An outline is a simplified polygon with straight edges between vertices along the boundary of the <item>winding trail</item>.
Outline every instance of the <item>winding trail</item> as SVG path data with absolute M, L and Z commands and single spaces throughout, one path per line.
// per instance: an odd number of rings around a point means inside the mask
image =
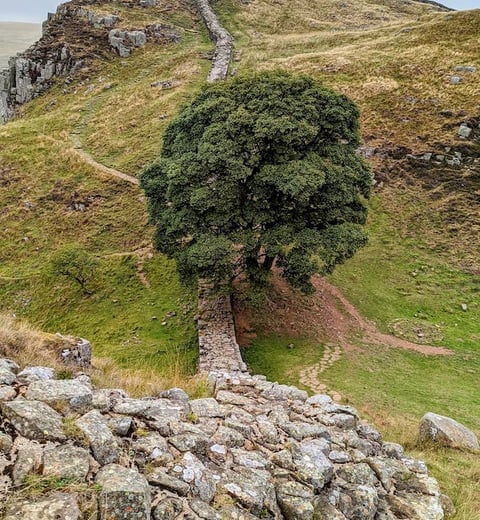
M 151 285 L 144 271 L 144 265 L 146 260 L 153 257 L 153 244 L 146 244 L 148 245 L 143 245 L 133 251 L 124 252 L 118 253 L 113 253 L 108 255 L 104 255 L 103 258 L 108 258 L 133 256 L 137 256 L 137 267 L 136 272 L 138 277 L 142 283 L 147 289 L 151 287 Z
M 71 138 L 74 150 L 86 163 L 94 167 L 98 171 L 114 177 L 118 178 L 135 185 L 139 185 L 139 180 L 136 178 L 127 174 L 112 168 L 106 166 L 96 161 L 89 152 L 85 151 L 81 142 L 79 134 L 75 133 L 71 133 Z
M 299 372 L 299 380 L 301 384 L 311 389 L 315 393 L 329 393 L 334 401 L 339 402 L 342 398 L 341 394 L 328 388 L 326 384 L 320 382 L 319 378 L 320 374 L 330 367 L 341 358 L 342 350 L 339 344 L 326 344 L 325 347 L 323 356 L 320 362 L 305 368 Z
M 331 367 L 347 352 L 350 356 L 361 352 L 370 345 L 379 345 L 385 348 L 399 348 L 413 351 L 426 356 L 445 356 L 454 355 L 453 351 L 444 347 L 414 343 L 379 331 L 374 323 L 363 317 L 339 289 L 328 282 L 325 278 L 315 277 L 312 280 L 316 290 L 314 294 L 307 296 L 300 296 L 289 287 L 283 278 L 277 275 L 273 280 L 271 294 L 267 297 L 266 310 L 261 316 L 244 316 L 238 321 L 246 324 L 246 331 L 250 329 L 248 322 L 257 323 L 263 330 L 274 334 L 315 338 L 319 341 L 327 341 L 323 355 L 319 362 L 300 371 L 299 377 L 301 384 L 319 393 L 329 393 L 336 401 L 341 399 L 341 395 L 329 388 L 321 381 L 321 374 Z M 243 331 L 239 330 L 240 344 L 248 344 L 242 340 Z

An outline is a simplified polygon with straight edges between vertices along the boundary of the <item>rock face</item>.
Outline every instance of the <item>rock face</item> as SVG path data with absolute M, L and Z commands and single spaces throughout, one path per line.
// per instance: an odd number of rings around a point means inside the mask
M 115 14 L 98 14 L 94 9 L 90 9 L 84 4 L 107 3 L 95 1 L 73 0 L 58 7 L 55 14 L 50 13 L 43 25 L 43 34 L 40 40 L 24 52 L 10 59 L 8 68 L 0 72 L 0 124 L 7 122 L 14 114 L 16 107 L 31 100 L 50 88 L 57 77 L 64 77 L 66 86 L 70 83 L 74 75 L 89 65 L 92 55 L 110 59 L 113 51 L 123 57 L 129 56 L 134 48 L 143 46 L 148 41 L 156 43 L 178 42 L 181 36 L 177 28 L 162 24 L 154 24 L 139 28 L 117 28 L 121 19 Z M 154 7 L 155 2 L 143 2 L 144 7 Z M 126 3 L 126 6 L 134 7 L 135 3 Z
M 476 435 L 470 430 L 461 424 L 451 418 L 439 415 L 429 412 L 423 416 L 420 423 L 419 430 L 419 437 L 422 442 L 433 442 L 437 444 L 449 447 L 472 450 L 479 450 L 480 446 Z
M 11 371 L 15 379 L 8 385 L 14 398 L 1 404 L 0 437 L 0 495 L 9 505 L 5 518 L 11 520 L 18 518 L 76 520 L 87 513 L 70 486 L 67 493 L 52 492 L 32 501 L 10 494 L 11 485 L 21 489 L 28 474 L 59 479 L 97 496 L 97 515 L 102 520 L 161 519 L 178 518 L 181 513 L 191 520 L 232 518 L 281 520 L 388 519 L 442 520 L 443 516 L 441 495 L 435 480 L 427 475 L 425 464 L 405 456 L 400 446 L 382 442 L 379 433 L 362 422 L 353 408 L 336 404 L 326 395 L 310 396 L 294 387 L 266 381 L 265 377 L 220 370 L 207 374 L 212 397 L 190 400 L 179 388 L 163 392 L 161 397 L 133 399 L 120 390 L 94 389 L 84 375 L 81 382 L 50 379 L 31 382 L 17 379 L 18 367 L 7 360 L 0 360 L 0 367 Z M 80 412 L 70 406 L 57 406 L 59 413 L 51 408 L 53 388 L 67 398 L 89 395 Z
M 108 36 L 109 42 L 113 49 L 122 57 L 128 57 L 131 53 L 133 47 L 142 47 L 146 44 L 147 40 L 146 34 L 141 31 L 124 31 L 116 29 L 112 29 Z

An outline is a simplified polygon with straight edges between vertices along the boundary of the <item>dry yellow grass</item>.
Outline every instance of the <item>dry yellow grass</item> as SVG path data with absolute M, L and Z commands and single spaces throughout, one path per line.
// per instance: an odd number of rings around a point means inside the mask
M 457 512 L 454 517 L 455 520 L 480 520 L 480 512 L 478 508 L 480 501 L 480 467 L 478 463 L 479 453 L 447 448 L 441 448 L 432 445 L 428 446 L 420 444 L 417 437 L 418 425 L 418 417 L 393 415 L 374 410 L 370 407 L 364 407 L 360 409 L 361 415 L 370 417 L 378 429 L 386 433 L 384 440 L 390 440 L 402 444 L 409 455 L 419 459 L 428 461 L 429 473 L 440 481 L 442 492 L 455 499 Z
M 36 329 L 26 322 L 4 314 L 0 314 L 0 355 L 14 359 L 20 366 L 47 364 L 57 368 L 65 368 L 65 365 L 62 366 L 58 358 L 58 350 L 62 343 L 58 337 L 52 334 L 45 333 Z
M 111 359 L 107 358 L 93 357 L 92 367 L 86 371 L 91 377 L 96 386 L 102 388 L 118 388 L 126 390 L 130 396 L 138 396 L 155 395 L 168 388 L 181 387 L 192 397 L 199 397 L 208 394 L 204 378 L 198 377 L 185 377 L 182 357 L 178 353 L 176 359 L 171 363 L 167 372 L 160 376 L 157 369 L 131 369 L 121 368 Z M 75 372 L 77 367 L 61 363 L 59 354 L 66 343 L 55 334 L 46 333 L 37 329 L 24 320 L 20 320 L 11 316 L 0 314 L 0 357 L 7 357 L 16 361 L 21 367 L 45 365 L 53 368 L 60 372 Z

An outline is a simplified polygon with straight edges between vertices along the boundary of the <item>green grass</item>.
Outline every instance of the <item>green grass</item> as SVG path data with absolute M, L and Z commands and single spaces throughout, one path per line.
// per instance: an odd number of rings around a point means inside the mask
M 196 335 L 192 318 L 192 310 L 195 304 L 194 295 L 180 287 L 174 265 L 158 254 L 145 265 L 146 276 L 152 285 L 151 289 L 144 288 L 136 272 L 136 257 L 128 257 L 103 260 L 92 285 L 93 295 L 85 296 L 76 284 L 66 279 L 53 279 L 46 275 L 20 281 L 0 282 L 4 307 L 19 317 L 26 318 L 42 326 L 45 330 L 82 336 L 92 340 L 95 356 L 113 358 L 118 366 L 131 369 L 154 368 L 160 373 L 167 373 L 180 358 L 185 375 L 194 373 L 196 357 Z M 171 318 L 165 316 L 173 311 L 176 315 Z
M 23 117 L 0 128 L 0 243 L 0 310 L 23 317 L 48 331 L 80 335 L 92 340 L 95 356 L 113 359 L 112 384 L 116 384 L 118 366 L 133 379 L 136 371 L 153 379 L 175 373 L 178 385 L 192 372 L 196 355 L 195 334 L 189 309 L 194 307 L 195 295 L 179 285 L 173 264 L 158 255 L 144 265 L 151 288 L 147 289 L 138 278 L 136 256 L 108 256 L 133 251 L 149 242 L 152 230 L 148 224 L 142 192 L 129 184 L 101 175 L 81 160 L 70 145 L 70 132 L 79 128 L 85 148 L 99 161 L 134 175 L 160 152 L 162 133 L 180 105 L 188 101 L 203 83 L 210 63 L 201 56 L 212 47 L 196 16 L 179 4 L 180 10 L 126 9 L 116 3 L 105 8 L 118 9 L 126 25 L 165 20 L 187 29 L 180 45 L 148 46 L 124 60 L 114 58 L 93 64 L 86 78 L 76 78 L 65 95 L 62 82 L 20 110 Z M 425 357 L 414 352 L 361 345 L 362 351 L 347 352 L 321 379 L 373 421 L 387 438 L 405 443 L 413 455 L 424 457 L 445 491 L 453 497 L 459 510 L 456 520 L 478 520 L 479 457 L 449 450 L 419 450 L 413 437 L 420 417 L 427 410 L 452 415 L 480 433 L 478 392 L 480 300 L 478 275 L 472 274 L 478 262 L 478 214 L 475 210 L 475 170 L 432 171 L 398 167 L 390 159 L 374 159 L 374 171 L 387 179 L 372 202 L 369 245 L 330 278 L 365 316 L 374 321 L 380 330 L 388 332 L 394 320 L 419 320 L 439 327 L 443 338 L 436 342 L 455 351 L 452 357 Z M 344 17 L 335 1 L 277 3 L 272 0 L 257 0 L 246 5 L 237 0 L 217 0 L 214 5 L 235 37 L 240 60 L 233 65 L 238 72 L 275 67 L 309 73 L 354 98 L 362 108 L 362 131 L 367 144 L 385 151 L 402 144 L 417 152 L 465 143 L 456 141 L 455 130 L 464 115 L 447 121 L 437 115 L 442 108 L 475 116 L 480 93 L 477 75 L 466 76 L 460 85 L 450 85 L 447 78 L 457 64 L 479 65 L 477 47 L 479 13 L 432 14 L 428 5 L 406 5 L 400 13 L 379 2 L 360 2 Z M 254 370 L 280 382 L 297 383 L 300 370 L 319 361 L 328 338 L 279 336 L 257 328 L 259 337 L 244 353 Z M 44 272 L 55 249 L 74 241 L 101 259 L 94 295 L 86 298 L 72 282 L 48 277 Z M 165 91 L 150 86 L 154 80 L 178 80 L 179 86 Z M 85 211 L 69 211 L 71 201 L 90 201 Z M 173 310 L 177 314 L 162 325 L 165 315 Z M 460 187 L 469 173 L 468 190 Z
M 438 326 L 442 336 L 431 343 L 453 350 L 452 356 L 427 356 L 413 351 L 366 344 L 358 337 L 350 338 L 359 348 L 343 352 L 341 359 L 320 375 L 321 382 L 342 395 L 344 400 L 359 409 L 362 416 L 370 419 L 387 439 L 405 444 L 412 454 L 426 460 L 432 472 L 439 480 L 443 490 L 452 497 L 459 512 L 455 518 L 463 520 L 479 520 L 477 505 L 480 498 L 479 489 L 475 487 L 480 471 L 478 456 L 451 450 L 422 449 L 415 444 L 415 436 L 420 418 L 429 411 L 453 417 L 480 435 L 480 395 L 477 388 L 480 371 L 479 327 L 480 319 L 479 277 L 451 266 L 417 238 L 402 235 L 395 227 L 396 218 L 385 211 L 378 199 L 373 198 L 369 225 L 370 244 L 343 266 L 338 267 L 330 279 L 365 316 L 373 321 L 381 331 L 390 332 L 392 321 L 398 319 Z M 283 383 L 298 384 L 300 370 L 319 361 L 322 354 L 321 342 L 329 338 L 294 338 L 272 334 L 256 326 L 259 338 L 244 349 L 246 360 L 255 373 L 262 373 Z M 291 342 L 299 347 L 289 351 L 285 346 Z M 468 306 L 466 311 L 462 310 L 462 302 Z
M 309 338 L 302 338 L 279 335 L 261 336 L 253 341 L 251 345 L 242 349 L 242 355 L 249 366 L 255 368 L 257 372 L 266 375 L 269 380 L 274 381 L 281 381 L 286 384 L 293 384 L 302 387 L 299 383 L 299 372 L 302 367 L 306 367 L 320 362 L 323 354 L 323 345 Z M 288 347 L 293 344 L 293 348 Z

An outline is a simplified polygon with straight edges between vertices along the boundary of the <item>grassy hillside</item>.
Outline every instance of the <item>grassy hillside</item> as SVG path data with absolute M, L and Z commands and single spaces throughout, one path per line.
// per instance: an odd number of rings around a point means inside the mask
M 447 13 L 420 2 L 357 0 L 355 9 L 332 0 L 256 0 L 246 5 L 238 0 L 218 0 L 213 3 L 236 39 L 238 59 L 233 66 L 239 72 L 277 67 L 311 74 L 354 98 L 362 110 L 362 135 L 377 181 L 369 220 L 370 245 L 330 278 L 366 318 L 373 321 L 380 332 L 393 332 L 451 350 L 453 355 L 443 357 L 372 344 L 355 327 L 346 331 L 340 359 L 318 374 L 318 380 L 373 419 L 386 438 L 406 443 L 416 456 L 424 457 L 458 507 L 457 520 L 479 520 L 478 457 L 453 451 L 421 451 L 415 444 L 415 427 L 426 410 L 451 415 L 480 433 L 480 403 L 478 394 L 480 301 L 479 294 L 480 213 L 478 209 L 480 184 L 478 131 L 467 141 L 456 134 L 461 121 L 478 122 L 479 73 L 456 72 L 457 65 L 480 66 L 477 49 L 480 12 Z M 157 373 L 163 385 L 192 373 L 195 354 L 195 333 L 191 318 L 196 296 L 178 284 L 173 264 L 147 250 L 151 231 L 147 221 L 142 193 L 136 187 L 100 173 L 83 161 L 71 144 L 71 132 L 77 132 L 86 149 L 100 162 L 133 175 L 159 154 L 163 130 L 180 105 L 191 98 L 205 80 L 210 63 L 204 56 L 212 47 L 190 3 L 179 1 L 147 9 L 128 9 L 115 1 L 97 9 L 120 14 L 126 27 L 149 21 L 175 24 L 182 33 L 182 42 L 165 46 L 150 44 L 127 59 L 114 58 L 93 63 L 86 77 L 79 77 L 67 88 L 60 82 L 53 90 L 23 108 L 20 119 L 0 128 L 0 241 L 0 311 L 25 317 L 43 329 L 81 335 L 92 340 L 97 358 L 110 358 L 132 378 L 134 368 L 150 380 Z M 244 351 L 253 369 L 277 379 L 301 385 L 301 371 L 320 362 L 335 330 L 308 311 L 311 302 L 296 294 L 271 294 L 264 305 L 249 313 L 258 338 Z M 87 297 L 67 279 L 52 278 L 47 269 L 55 250 L 76 241 L 101 260 L 93 296 Z M 461 154 L 460 164 L 407 157 L 426 153 L 445 156 L 449 161 Z M 172 81 L 172 88 L 151 87 L 155 81 Z M 348 313 L 338 301 L 335 309 L 348 320 Z M 284 321 L 285 309 L 291 309 L 291 319 Z M 460 83 L 451 83 L 451 76 L 461 76 Z M 313 302 L 321 309 L 323 300 Z
M 478 101 L 480 94 L 479 73 L 456 72 L 456 66 L 470 65 L 480 69 L 480 61 L 475 50 L 480 12 L 445 13 L 432 11 L 426 4 L 395 2 L 359 2 L 344 15 L 336 2 L 321 1 L 289 3 L 259 0 L 244 7 L 232 2 L 218 1 L 224 21 L 234 31 L 241 54 L 238 70 L 281 68 L 308 73 L 354 98 L 361 108 L 364 145 L 369 149 L 377 183 L 369 218 L 370 244 L 352 260 L 337 270 L 331 279 L 357 308 L 383 332 L 400 332 L 412 340 L 450 348 L 454 354 L 448 357 L 432 356 L 370 343 L 359 330 L 351 329 L 348 344 L 354 348 L 343 348 L 340 359 L 318 375 L 319 382 L 338 393 L 376 423 L 386 437 L 406 444 L 417 456 L 425 458 L 458 508 L 457 519 L 479 519 L 480 492 L 476 484 L 480 471 L 478 457 L 461 453 L 424 451 L 415 446 L 415 433 L 419 418 L 428 410 L 453 416 L 480 433 L 480 398 L 478 394 L 480 299 L 480 239 L 478 139 L 466 141 L 456 135 L 461 121 L 479 118 Z M 308 327 L 308 304 L 302 309 L 302 297 L 271 292 L 265 306 L 250 311 L 250 323 L 259 336 L 244 352 L 252 368 L 279 380 L 298 384 L 305 366 L 321 363 L 325 348 L 332 340 L 328 314 L 318 316 L 326 322 L 316 327 Z M 406 156 L 427 154 L 462 154 L 461 166 L 412 160 Z M 451 83 L 450 76 L 460 75 L 461 83 Z M 340 310 L 348 321 L 348 314 L 339 302 Z
M 143 369 L 145 382 L 136 389 L 143 392 L 166 385 L 177 384 L 195 372 L 196 334 L 192 318 L 195 308 L 195 294 L 179 285 L 174 265 L 149 248 L 152 230 L 148 224 L 143 195 L 138 187 L 100 172 L 85 162 L 72 145 L 72 133 L 79 133 L 86 146 L 99 160 L 119 166 L 133 174 L 159 154 L 163 129 L 179 104 L 205 81 L 209 61 L 197 58 L 210 49 L 210 43 L 197 17 L 188 4 L 179 2 L 167 7 L 130 9 L 123 14 L 122 23 L 129 28 L 142 16 L 142 23 L 174 23 L 183 38 L 179 44 L 148 45 L 128 59 L 97 60 L 67 88 L 61 81 L 48 93 L 22 108 L 18 119 L 0 128 L 0 207 L 1 232 L 0 274 L 1 311 L 29 320 L 46 331 L 79 335 L 92 340 L 98 365 L 104 365 L 109 358 L 130 377 L 134 369 Z M 80 245 L 99 259 L 100 265 L 94 281 L 94 294 L 88 297 L 70 280 L 49 274 L 52 255 L 60 248 L 74 243 Z M 150 86 L 153 81 L 171 78 L 175 81 L 175 89 L 163 90 Z M 109 4 L 110 13 L 117 6 Z M 173 19 L 167 17 L 175 9 Z M 158 118 L 167 111 L 168 117 Z

